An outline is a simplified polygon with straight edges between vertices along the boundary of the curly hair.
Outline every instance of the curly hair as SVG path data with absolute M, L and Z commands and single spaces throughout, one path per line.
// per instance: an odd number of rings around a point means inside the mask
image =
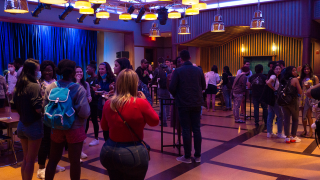
M 52 79 L 55 79 L 56 81 L 57 77 L 55 69 L 56 67 L 53 61 L 47 60 L 46 60 L 42 62 L 40 66 L 41 76 L 40 81 L 43 81 L 44 79 L 44 70 L 45 70 L 47 66 L 51 66 L 53 71 L 53 74 Z

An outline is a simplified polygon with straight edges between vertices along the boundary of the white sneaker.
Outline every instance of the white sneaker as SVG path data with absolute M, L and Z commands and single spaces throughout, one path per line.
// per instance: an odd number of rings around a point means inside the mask
M 290 138 L 285 138 L 285 143 L 290 144 L 291 143 Z
M 283 139 L 287 138 L 286 137 L 285 135 L 281 133 L 277 133 L 277 137 Z
M 57 165 L 56 170 L 56 171 L 61 172 L 65 171 L 65 168 L 61 166 Z
M 99 140 L 93 139 L 95 140 L 92 140 L 89 144 L 89 146 L 95 146 L 99 144 Z
M 45 170 L 47 169 L 43 168 L 45 169 L 38 169 L 37 174 L 37 178 L 41 179 L 45 179 Z
M 301 142 L 301 139 L 296 136 L 296 137 L 293 138 L 293 137 L 290 138 L 290 142 L 294 143 L 298 143 Z
M 201 161 L 201 157 L 193 157 L 195 158 L 195 162 L 198 163 L 202 162 Z
M 86 159 L 88 157 L 85 153 L 81 152 L 81 154 L 80 158 L 82 159 Z
M 267 138 L 274 138 L 278 136 L 273 133 L 267 133 Z
M 188 158 L 188 159 L 183 156 L 179 157 L 177 157 L 176 160 L 184 163 L 189 163 L 187 164 L 191 163 L 192 163 L 192 162 L 191 158 Z

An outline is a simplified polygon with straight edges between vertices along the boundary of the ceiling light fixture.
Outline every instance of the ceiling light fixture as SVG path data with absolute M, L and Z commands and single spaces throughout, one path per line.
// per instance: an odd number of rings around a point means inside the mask
M 161 37 L 160 30 L 158 27 L 158 25 L 155 21 L 154 23 L 153 21 L 152 26 L 149 32 L 149 37 Z
M 265 29 L 265 22 L 263 18 L 262 17 L 262 11 L 259 10 L 260 8 L 260 0 L 258 0 L 258 10 L 257 9 L 254 13 L 254 16 L 252 20 L 251 21 L 250 25 L 250 29 Z
M 199 4 L 199 0 L 182 0 L 182 4 L 185 5 L 190 5 Z
M 82 9 L 87 9 L 91 8 L 91 3 L 86 0 L 79 0 L 75 2 L 75 8 Z
M 181 18 L 181 13 L 177 11 L 172 11 L 168 14 L 168 18 L 173 19 L 177 19 Z
M 106 3 L 106 0 L 89 0 L 90 3 L 98 4 L 102 4 Z
M 110 13 L 104 10 L 102 10 L 97 13 L 96 14 L 96 18 L 99 18 L 102 19 L 100 18 L 107 19 L 110 17 Z
M 140 23 L 143 15 L 144 15 L 146 10 L 145 9 L 143 6 L 140 10 L 138 15 L 136 19 L 135 20 L 136 23 Z
M 4 7 L 4 12 L 11 13 L 18 13 L 22 14 L 23 13 L 27 13 L 29 12 L 28 8 L 28 4 L 27 0 L 5 0 Z
M 79 9 L 79 13 L 82 14 L 94 14 L 94 9 L 92 8 L 87 8 L 85 9 Z
M 40 0 L 40 3 L 49 4 L 63 4 L 67 3 L 67 0 Z
M 196 4 L 192 5 L 192 9 L 196 9 L 200 10 L 207 9 L 207 4 L 205 3 L 198 3 L 200 4 Z
M 147 13 L 145 16 L 145 20 L 157 20 L 157 18 L 156 14 L 149 12 L 151 13 Z
M 121 20 L 131 20 L 132 19 L 131 14 L 125 12 L 121 14 L 120 13 L 119 18 Z M 126 9 L 126 5 L 125 3 L 125 7 Z
M 199 9 L 187 8 L 185 12 L 186 15 L 198 15 L 199 13 Z
M 222 14 L 221 16 L 220 11 L 219 0 L 218 1 L 217 15 L 214 16 L 214 22 L 212 24 L 211 28 L 211 32 L 225 32 L 225 28 L 224 24 L 222 20 Z
M 182 18 L 184 19 L 181 19 L 180 24 L 178 30 L 178 34 L 181 35 L 185 35 L 190 34 L 190 26 L 189 26 L 186 18 Z

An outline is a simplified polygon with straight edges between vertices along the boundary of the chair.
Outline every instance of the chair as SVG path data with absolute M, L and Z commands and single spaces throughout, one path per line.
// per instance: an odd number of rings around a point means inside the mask
M 14 142 L 11 137 L 2 135 L 0 135 L 0 142 L 2 145 L 2 142 L 7 141 L 11 141 L 12 143 L 11 142 L 11 147 L 10 147 L 14 154 L 16 162 L 13 164 L 17 164 L 17 159 L 14 147 Z

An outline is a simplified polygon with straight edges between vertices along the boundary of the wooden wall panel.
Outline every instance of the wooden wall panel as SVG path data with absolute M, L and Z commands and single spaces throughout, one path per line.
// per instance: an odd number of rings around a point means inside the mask
M 274 61 L 284 60 L 287 66 L 292 65 L 297 66 L 301 65 L 302 61 L 302 39 L 282 36 L 267 32 L 263 33 L 259 33 L 247 35 L 240 37 L 220 46 L 216 47 L 208 48 L 201 48 L 201 65 L 204 69 L 205 72 L 209 71 L 212 65 L 217 65 L 219 70 L 219 74 L 222 74 L 222 70 L 224 66 L 229 66 L 230 70 L 232 74 L 236 74 L 237 70 L 243 65 L 243 56 L 275 56 Z M 277 50 L 273 51 L 273 43 L 274 43 Z M 244 44 L 244 52 L 242 52 L 242 44 Z M 209 54 L 209 58 L 207 57 Z

